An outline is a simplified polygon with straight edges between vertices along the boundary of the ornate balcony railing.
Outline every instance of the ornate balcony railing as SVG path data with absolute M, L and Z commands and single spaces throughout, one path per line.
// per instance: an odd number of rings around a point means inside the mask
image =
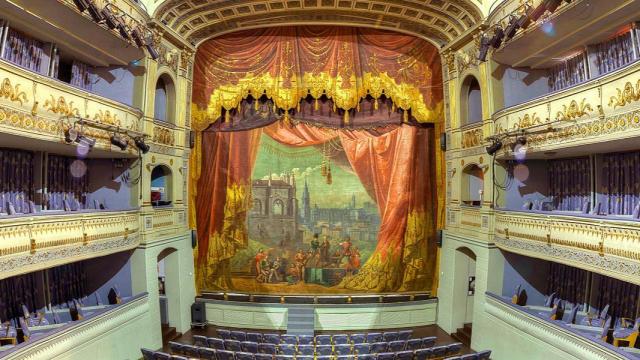
M 556 212 L 543 213 L 537 212 L 495 211 L 495 233 L 494 240 L 497 246 L 508 251 L 561 263 L 600 273 L 640 285 L 640 222 L 615 218 L 608 218 L 601 216 L 582 216 L 575 214 Z
M 14 348 L 0 353 L 0 358 L 8 360 L 13 359 L 29 360 L 33 359 L 56 358 L 86 358 L 97 348 L 101 349 L 98 358 L 138 358 L 142 342 L 121 341 L 133 333 L 148 331 L 149 321 L 144 321 L 149 311 L 149 301 L 147 292 L 127 300 L 123 303 L 90 315 L 82 320 L 66 324 L 43 337 L 21 344 Z M 110 346 L 115 343 L 119 346 Z
M 54 79 L 36 74 L 0 59 L 0 132 L 61 143 L 64 139 L 64 130 L 73 125 L 74 117 L 80 117 L 104 124 L 116 126 L 125 129 L 138 131 L 142 130 L 141 112 L 131 107 L 89 92 Z M 87 135 L 94 137 L 98 140 L 95 149 L 114 149 L 109 140 L 111 134 L 102 130 L 92 129 L 85 129 Z M 136 150 L 130 146 L 129 153 L 134 154 Z
M 529 152 L 540 152 L 595 143 L 625 137 L 640 136 L 640 77 L 638 73 L 640 62 L 636 62 L 627 67 L 575 87 L 535 99 L 500 111 L 494 114 L 494 135 L 526 128 L 535 129 L 535 134 L 528 135 L 527 147 Z M 503 152 L 510 147 L 505 146 Z
M 187 228 L 187 217 L 186 208 L 179 204 L 174 206 L 160 207 L 153 208 L 152 211 L 143 215 L 143 238 L 141 242 L 147 243 L 167 238 L 173 236 L 184 235 Z
M 63 264 L 106 255 L 117 252 L 134 248 L 139 244 L 139 210 L 129 211 L 69 212 L 50 213 L 46 212 L 34 215 L 0 217 L 0 279 Z

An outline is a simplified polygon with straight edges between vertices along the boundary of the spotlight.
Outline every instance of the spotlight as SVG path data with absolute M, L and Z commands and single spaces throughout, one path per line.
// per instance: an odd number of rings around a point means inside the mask
M 483 33 L 481 40 L 479 51 L 478 60 L 483 62 L 487 60 L 486 59 L 488 52 L 490 44 L 491 39 L 488 35 L 484 34 Z
M 150 57 L 154 60 L 156 60 L 159 56 L 159 55 L 156 49 L 152 46 L 150 41 L 145 42 L 145 46 Z
M 118 24 L 117 26 L 120 34 L 124 39 L 129 41 L 131 40 L 131 36 L 129 34 L 129 30 L 127 26 L 122 20 L 118 20 Z
M 104 7 L 101 12 L 102 17 L 103 17 L 106 24 L 109 28 L 113 30 L 114 29 L 118 26 L 118 23 L 115 17 L 111 11 L 106 7 Z
M 116 133 L 115 133 L 111 136 L 110 140 L 111 144 L 118 147 L 119 148 L 123 151 L 127 149 L 128 145 L 128 143 L 123 137 Z
M 66 130 L 65 131 L 65 142 L 70 143 L 77 141 L 78 137 L 78 133 L 76 129 L 74 128 L 70 128 Z
M 144 139 L 141 137 L 136 137 L 134 140 L 134 142 L 137 148 L 144 154 L 146 154 L 150 149 L 149 145 L 145 144 Z
M 494 36 L 491 38 L 490 43 L 493 48 L 497 49 L 501 46 L 504 36 L 504 31 L 502 27 L 498 25 L 494 31 Z
M 86 11 L 88 7 L 88 4 L 86 0 L 74 0 L 74 2 L 76 5 L 79 11 L 82 12 Z
M 145 46 L 145 42 L 142 37 L 140 33 L 137 28 L 133 28 L 131 32 L 131 36 L 133 39 L 137 47 L 141 47 Z
M 491 145 L 486 147 L 486 152 L 491 156 L 492 156 L 498 151 L 502 148 L 503 145 L 501 141 L 497 139 L 495 139 Z
M 518 18 L 517 23 L 519 27 L 525 29 L 530 25 L 531 21 L 530 17 L 530 13 L 532 13 L 532 10 L 530 6 L 526 5 L 524 13 Z
M 78 135 L 76 141 L 80 146 L 84 146 L 90 149 L 94 147 L 96 143 L 96 139 L 94 138 L 88 137 L 84 135 Z
M 546 10 L 550 12 L 551 13 L 555 12 L 555 11 L 559 6 L 561 4 L 562 0 L 546 0 L 545 2 Z
M 88 1 L 88 7 L 89 13 L 95 22 L 101 22 L 104 20 L 100 12 L 97 7 L 93 1 Z
M 546 11 L 546 2 L 542 1 L 536 8 L 532 10 L 528 13 L 529 18 L 534 22 L 538 20 Z
M 504 32 L 505 32 L 505 36 L 507 40 L 509 40 L 514 37 L 516 33 L 520 26 L 519 24 L 518 17 L 514 15 L 511 15 L 509 19 L 509 23 Z
M 526 145 L 527 141 L 527 138 L 524 136 L 518 136 L 516 139 L 516 144 L 519 145 L 523 146 Z

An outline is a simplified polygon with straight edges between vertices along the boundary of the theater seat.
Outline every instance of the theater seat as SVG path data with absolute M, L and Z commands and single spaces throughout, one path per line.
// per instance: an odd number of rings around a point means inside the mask
M 290 344 L 296 345 L 298 343 L 298 339 L 296 335 L 295 335 L 284 334 L 280 336 L 280 339 L 281 343 Z
M 315 341 L 316 345 L 330 345 L 331 343 L 331 335 L 325 334 L 321 335 L 316 335 L 315 337 Z
M 200 347 L 198 350 L 199 352 L 199 356 L 201 359 L 212 360 L 216 360 L 216 350 L 209 348 L 204 347 Z
M 269 354 L 258 353 L 254 355 L 254 356 L 256 360 L 272 360 L 273 358 L 274 357 L 270 354 Z
M 317 355 L 326 356 L 326 355 L 330 355 L 333 353 L 333 349 L 332 345 L 316 345 L 316 351 Z
M 278 344 L 281 342 L 280 339 L 280 335 L 278 334 L 266 333 L 268 334 L 263 334 L 263 341 L 266 343 L 274 344 Z
M 334 345 L 334 351 L 336 355 L 346 355 L 351 354 L 351 346 L 346 344 L 342 344 L 338 345 Z
M 224 350 L 224 340 L 223 340 L 220 338 L 210 337 L 206 339 L 207 347 L 220 350 Z
M 449 344 L 447 348 L 446 356 L 456 355 L 457 354 L 461 351 L 463 344 L 458 342 L 458 343 Z
M 314 346 L 312 345 L 299 345 L 298 347 L 298 351 L 301 355 L 312 356 L 314 355 Z
M 254 354 L 245 352 L 236 352 L 235 354 L 236 360 L 254 360 Z
M 156 360 L 171 360 L 171 355 L 163 352 L 154 352 L 154 356 L 153 359 Z
M 358 354 L 359 355 L 366 354 L 370 354 L 370 344 L 368 343 L 360 343 L 358 344 L 354 344 L 354 353 Z
M 406 344 L 406 349 L 409 350 L 416 350 L 422 347 L 422 339 L 409 339 Z
M 258 352 L 264 354 L 276 355 L 276 345 L 271 343 L 261 343 L 259 344 L 258 345 Z
M 230 331 L 228 330 L 222 329 L 218 329 L 217 331 L 217 335 L 224 340 L 231 339 L 230 335 Z
M 377 343 L 372 343 L 370 347 L 370 353 L 379 353 L 386 352 L 388 348 L 388 343 L 384 342 L 375 342 Z
M 355 334 L 350 334 L 349 337 L 349 341 L 353 344 L 363 343 L 366 342 L 366 335 L 361 333 L 357 333 Z
M 398 332 L 398 340 L 404 340 L 406 341 L 410 339 L 413 333 L 413 330 L 403 330 Z
M 491 350 L 485 350 L 478 353 L 477 352 L 478 358 L 478 360 L 490 360 Z
M 294 360 L 294 356 L 293 355 L 289 355 L 279 354 L 280 355 L 276 355 L 275 358 L 277 360 Z M 258 360 L 257 356 L 256 355 L 256 360 Z M 258 354 L 261 355 L 265 355 L 263 354 Z
M 278 347 L 278 353 L 284 355 L 289 355 L 291 356 L 296 355 L 296 349 L 295 345 L 291 344 L 280 344 Z
M 405 351 L 401 351 L 396 353 L 396 360 L 412 360 L 413 358 L 414 352 L 409 350 Z
M 392 352 L 385 352 L 383 353 L 379 353 L 377 357 L 378 360 L 395 360 L 396 354 Z
M 334 335 L 332 338 L 333 344 L 335 345 L 339 345 L 348 344 L 349 342 L 349 340 L 348 335 L 344 334 L 340 334 L 338 335 Z
M 432 354 L 431 356 L 435 358 L 441 358 L 445 356 L 447 352 L 448 347 L 447 345 L 443 345 L 441 346 L 437 346 L 432 348 Z
M 459 356 L 459 359 L 462 360 L 477 360 L 478 358 L 478 354 L 465 354 L 467 355 L 463 355 Z
M 241 344 L 239 341 L 235 340 L 224 340 L 224 346 L 225 350 L 237 352 L 241 352 L 242 350 Z
M 390 342 L 398 340 L 399 334 L 399 333 L 395 331 L 390 331 L 392 332 L 384 332 L 383 335 L 383 340 L 387 342 Z
M 419 349 L 415 351 L 414 356 L 414 360 L 426 360 L 432 357 L 433 352 L 432 348 L 422 348 L 424 349 Z
M 314 342 L 314 336 L 312 335 L 299 335 L 298 338 L 298 344 L 302 345 L 306 345 L 313 344 Z
M 429 336 L 431 337 L 426 337 L 422 338 L 422 347 L 425 348 L 430 348 L 434 346 L 437 339 L 437 337 L 433 336 Z
M 377 356 L 374 354 L 359 354 L 357 357 L 358 360 L 377 360 Z
M 168 343 L 170 350 L 172 354 L 183 354 L 183 344 L 177 343 L 179 342 L 169 341 Z
M 154 355 L 155 351 L 143 348 L 142 347 L 141 351 L 143 355 L 143 359 L 146 360 L 152 360 L 154 359 Z
M 388 346 L 388 350 L 393 352 L 397 352 L 405 350 L 406 345 L 406 341 L 400 340 L 397 340 L 389 342 Z
M 383 340 L 382 333 L 378 332 L 374 332 L 372 333 L 367 333 L 366 338 L 366 342 L 371 343 L 381 342 Z
M 353 360 L 354 358 L 354 356 L 352 355 L 338 355 L 336 359 L 339 360 Z
M 244 341 L 242 342 L 241 343 L 241 347 L 243 352 L 253 353 L 254 354 L 258 352 L 258 343 L 251 341 Z
M 263 337 L 261 333 L 253 332 L 247 332 L 246 335 L 246 341 L 249 341 L 257 343 L 263 342 Z
M 216 353 L 217 360 L 235 360 L 235 354 L 233 351 L 223 350 L 217 350 Z
M 239 342 L 246 341 L 246 332 L 242 331 L 230 331 L 230 337 L 232 340 L 241 341 Z
M 184 344 L 182 348 L 183 350 L 183 354 L 190 357 L 197 357 L 200 355 L 199 350 L 200 349 L 196 346 Z
M 206 336 L 198 335 L 193 335 L 193 344 L 197 346 L 207 346 L 207 340 Z

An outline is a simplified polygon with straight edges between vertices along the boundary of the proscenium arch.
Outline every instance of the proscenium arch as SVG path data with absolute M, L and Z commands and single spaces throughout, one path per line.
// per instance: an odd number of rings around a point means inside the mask
M 194 3 L 190 1 L 166 0 L 155 8 L 154 15 L 182 36 L 197 45 L 210 38 L 236 31 L 255 28 L 294 25 L 334 25 L 376 28 L 404 33 L 418 37 L 439 46 L 447 43 L 458 37 L 483 20 L 483 14 L 476 2 L 469 0 L 454 2 L 439 0 L 422 1 L 412 0 L 365 0 L 359 1 L 327 0 L 262 0 L 214 1 Z

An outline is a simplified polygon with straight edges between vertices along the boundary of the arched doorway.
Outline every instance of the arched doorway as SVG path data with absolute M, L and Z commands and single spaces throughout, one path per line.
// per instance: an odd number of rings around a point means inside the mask
M 178 254 L 176 248 L 166 248 L 159 253 L 157 257 L 158 280 L 160 315 L 163 339 L 163 342 L 171 341 L 178 336 L 175 329 L 178 325 L 180 314 L 180 308 L 179 267 Z
M 473 76 L 469 76 L 464 79 L 462 84 L 460 96 L 460 103 L 462 104 L 461 111 L 461 125 L 467 125 L 482 122 L 482 97 L 480 85 L 477 79 Z
M 484 186 L 484 172 L 477 164 L 470 164 L 464 168 L 462 172 L 462 180 L 461 197 L 462 203 L 468 206 L 474 206 L 479 207 L 482 203 L 482 198 Z
M 472 250 L 466 247 L 461 247 L 455 250 L 454 266 L 455 266 L 453 302 L 453 315 L 454 326 L 457 330 L 454 336 L 460 341 L 468 345 L 471 343 L 471 329 L 473 321 L 475 294 L 476 256 Z

